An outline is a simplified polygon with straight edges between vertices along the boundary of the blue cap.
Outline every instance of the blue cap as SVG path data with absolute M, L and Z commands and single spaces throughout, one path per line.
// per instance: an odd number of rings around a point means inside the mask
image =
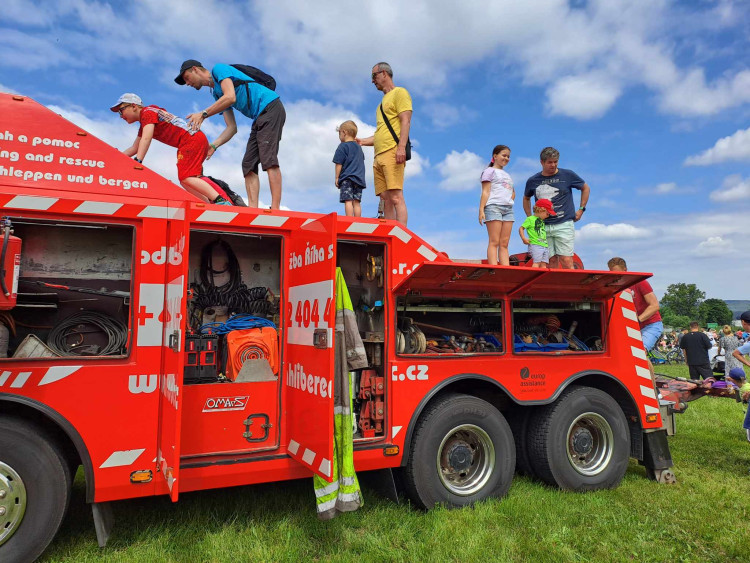
M 733 379 L 740 380 L 745 379 L 746 377 L 744 370 L 740 367 L 735 367 L 730 370 L 728 376 L 729 377 Z

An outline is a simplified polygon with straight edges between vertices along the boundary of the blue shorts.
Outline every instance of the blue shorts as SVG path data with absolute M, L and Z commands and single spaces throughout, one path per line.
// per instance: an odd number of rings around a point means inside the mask
M 485 206 L 484 210 L 485 218 L 485 222 L 493 221 L 514 222 L 513 205 L 501 205 L 491 204 Z
M 528 252 L 531 256 L 533 263 L 549 263 L 549 251 L 548 247 L 544 247 L 539 245 L 533 244 L 528 244 Z
M 641 333 L 644 349 L 647 351 L 651 350 L 663 333 L 663 323 L 660 321 L 641 327 Z
M 361 201 L 362 195 L 362 191 L 364 188 L 354 183 L 350 178 L 347 178 L 339 181 L 340 199 L 340 203 L 343 203 L 347 201 Z

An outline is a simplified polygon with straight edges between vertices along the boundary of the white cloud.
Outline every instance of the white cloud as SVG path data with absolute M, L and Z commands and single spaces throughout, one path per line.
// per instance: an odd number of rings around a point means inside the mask
M 480 177 L 482 170 L 486 167 L 486 163 L 484 159 L 475 153 L 465 150 L 460 153 L 454 150 L 449 153 L 442 162 L 438 163 L 436 166 L 443 179 L 440 183 L 440 188 L 447 191 L 456 192 L 478 190 L 480 183 Z
M 724 202 L 745 200 L 746 201 L 750 200 L 750 177 L 743 179 L 739 174 L 726 177 L 720 189 L 711 192 L 710 197 L 712 201 Z
M 429 118 L 434 129 L 441 130 L 447 129 L 460 123 L 466 123 L 472 121 L 477 118 L 478 114 L 477 112 L 463 105 L 459 105 L 444 103 L 429 103 L 424 106 L 424 112 Z
M 700 242 L 695 248 L 693 252 L 696 256 L 703 257 L 707 257 L 722 258 L 726 257 L 727 253 L 733 251 L 733 245 L 730 240 L 726 240 L 721 236 L 712 236 Z
M 715 164 L 730 161 L 750 161 L 750 128 L 743 130 L 739 130 L 730 136 L 724 137 L 720 139 L 710 148 L 697 155 L 690 156 L 685 160 L 684 164 L 688 166 L 702 166 Z
M 0 92 L 5 93 L 14 94 L 18 94 L 18 92 L 12 88 L 7 86 L 3 84 L 0 84 Z
M 655 191 L 659 195 L 671 193 L 677 190 L 677 184 L 673 182 L 668 183 L 661 183 L 656 186 Z
M 584 120 L 598 118 L 605 114 L 618 98 L 621 92 L 619 84 L 611 78 L 600 73 L 565 77 L 553 83 L 547 90 L 547 109 L 553 115 L 563 115 Z
M 594 242 L 598 241 L 607 242 L 614 240 L 625 240 L 642 239 L 652 236 L 651 229 L 640 227 L 626 223 L 616 223 L 608 225 L 597 223 L 590 223 L 581 227 L 576 233 L 576 241 Z

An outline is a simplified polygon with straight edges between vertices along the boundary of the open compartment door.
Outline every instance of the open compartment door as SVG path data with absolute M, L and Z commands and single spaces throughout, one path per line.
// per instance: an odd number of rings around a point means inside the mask
M 289 235 L 286 260 L 286 278 L 287 298 L 284 317 L 285 360 L 283 369 L 285 417 L 287 432 L 287 447 L 289 455 L 328 481 L 332 481 L 331 461 L 333 453 L 333 405 L 335 308 L 334 289 L 336 261 L 336 213 L 306 223 Z
M 449 293 L 454 296 L 471 297 L 505 294 L 512 298 L 543 299 L 605 300 L 649 277 L 647 273 L 548 269 L 521 267 L 500 267 L 459 263 L 450 264 L 438 263 L 423 263 L 393 289 L 398 296 L 414 291 L 424 294 Z
M 173 220 L 168 223 L 167 242 L 163 257 L 155 257 L 154 262 L 163 262 L 165 266 L 164 306 L 157 319 L 163 327 L 162 340 L 162 367 L 159 377 L 159 429 L 157 459 L 159 475 L 166 481 L 171 499 L 177 502 L 179 489 L 178 482 L 180 458 L 181 414 L 184 359 L 183 344 L 185 319 L 186 271 L 186 223 L 181 220 Z

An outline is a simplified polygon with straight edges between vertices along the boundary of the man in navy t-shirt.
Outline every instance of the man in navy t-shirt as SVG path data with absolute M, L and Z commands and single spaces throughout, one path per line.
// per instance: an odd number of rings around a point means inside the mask
M 574 223 L 580 220 L 585 211 L 591 189 L 575 172 L 565 169 L 558 169 L 559 152 L 551 146 L 541 150 L 540 159 L 542 170 L 528 179 L 524 191 L 523 206 L 527 216 L 531 215 L 531 197 L 551 200 L 556 215 L 545 220 L 550 259 L 550 267 L 571 269 L 575 266 L 573 261 L 575 232 Z M 572 193 L 573 188 L 581 191 L 580 207 L 576 211 Z
M 188 124 L 197 131 L 207 117 L 222 113 L 227 127 L 211 144 L 206 161 L 210 158 L 218 147 L 229 141 L 237 132 L 233 108 L 252 120 L 252 126 L 242 163 L 242 169 L 248 196 L 248 207 L 258 207 L 259 191 L 258 165 L 268 173 L 272 209 L 279 209 L 281 200 L 282 180 L 278 159 L 279 144 L 286 116 L 284 107 L 277 93 L 259 83 L 229 64 L 217 64 L 209 71 L 198 61 L 193 59 L 184 61 L 174 82 L 181 85 L 188 85 L 197 89 L 207 86 L 211 88 L 215 103 L 204 110 L 188 116 Z

